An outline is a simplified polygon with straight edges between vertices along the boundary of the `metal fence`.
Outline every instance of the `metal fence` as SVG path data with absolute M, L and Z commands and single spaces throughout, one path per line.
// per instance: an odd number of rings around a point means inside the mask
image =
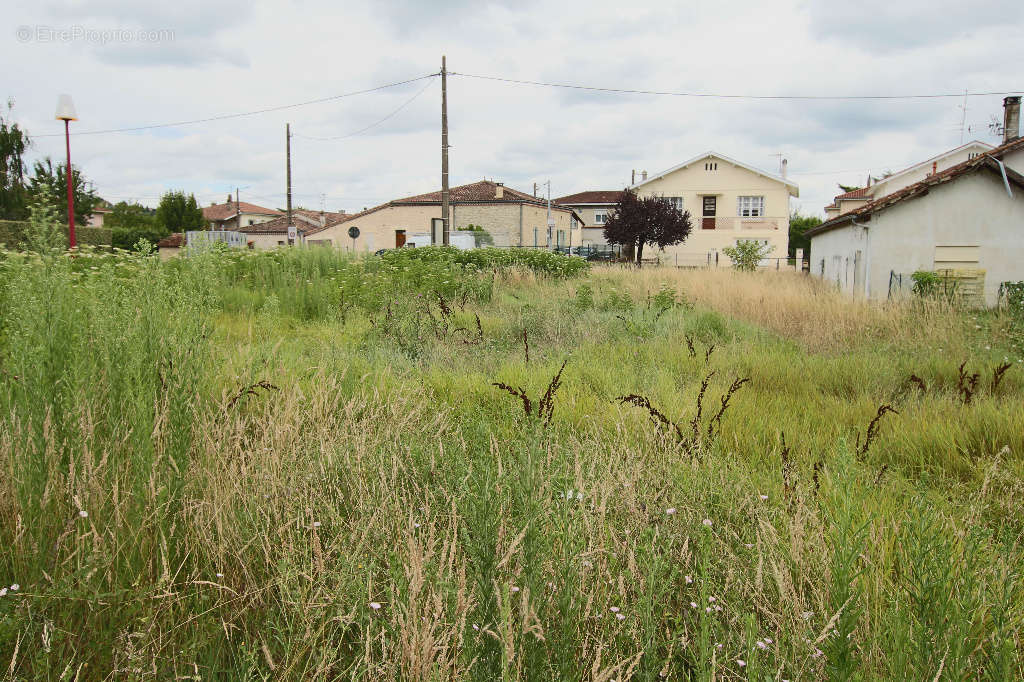
M 188 231 L 186 234 L 186 244 L 188 249 L 193 250 L 206 249 L 217 243 L 222 243 L 230 247 L 239 248 L 245 248 L 247 245 L 247 235 L 236 231 L 214 230 L 212 231 Z

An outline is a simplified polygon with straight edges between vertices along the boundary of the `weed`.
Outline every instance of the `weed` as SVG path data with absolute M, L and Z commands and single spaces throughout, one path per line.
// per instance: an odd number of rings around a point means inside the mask
M 856 451 L 857 457 L 863 459 L 867 454 L 871 444 L 877 436 L 881 420 L 887 413 L 899 414 L 890 404 L 881 404 L 875 415 L 869 423 L 866 433 L 863 439 L 863 444 L 861 441 L 861 435 L 858 431 L 856 445 Z
M 558 371 L 552 378 L 537 404 L 536 415 L 533 411 L 533 404 L 524 389 L 511 386 L 502 382 L 494 382 L 492 385 L 520 399 L 523 405 L 524 415 L 528 417 L 535 416 L 545 427 L 549 425 L 553 415 L 556 394 L 561 385 L 562 375 L 568 360 L 563 361 Z
M 912 373 L 909 378 L 909 382 L 917 386 L 921 394 L 927 393 L 927 387 L 926 383 L 923 379 Z
M 957 391 L 964 405 L 970 405 L 973 397 L 977 389 L 979 374 L 976 372 L 970 375 L 968 375 L 965 369 L 967 362 L 966 360 L 958 367 L 958 376 Z
M 242 399 L 248 397 L 259 397 L 259 389 L 266 392 L 273 391 L 280 391 L 279 387 L 265 380 L 262 380 L 246 386 L 242 387 L 228 402 L 226 406 L 226 410 L 231 410 Z
M 992 379 L 990 385 L 990 391 L 992 395 L 995 395 L 1006 373 L 1012 366 L 1010 363 L 1002 363 L 993 369 Z

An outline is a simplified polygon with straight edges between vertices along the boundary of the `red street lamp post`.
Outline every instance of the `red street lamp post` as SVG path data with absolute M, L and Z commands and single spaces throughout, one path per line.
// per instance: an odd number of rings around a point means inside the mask
M 73 184 L 73 176 L 71 164 L 69 122 L 77 119 L 75 109 L 70 95 L 62 94 L 58 99 L 55 120 L 64 120 L 65 126 L 66 148 L 67 160 L 66 169 L 69 234 L 69 248 L 76 248 Z

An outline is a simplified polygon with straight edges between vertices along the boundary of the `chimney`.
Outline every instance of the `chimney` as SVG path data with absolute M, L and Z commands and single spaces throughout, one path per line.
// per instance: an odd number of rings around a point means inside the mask
M 631 185 L 635 185 L 636 183 L 636 171 L 635 169 L 631 169 Z
M 229 204 L 233 203 L 232 195 L 230 194 L 227 195 L 226 203 Z
M 788 166 L 788 160 L 784 158 L 781 161 L 781 176 L 784 180 L 787 178 Z
M 933 162 L 932 170 L 931 174 L 934 175 L 937 173 L 937 162 Z
M 495 199 L 502 199 L 504 196 L 504 187 L 502 182 L 496 182 L 495 185 Z
M 1003 145 L 1019 138 L 1020 134 L 1019 130 L 1020 124 L 1020 108 L 1021 96 L 1008 96 L 1004 98 L 1004 130 Z
M 642 182 L 646 182 L 648 174 L 646 170 L 642 170 L 641 173 L 641 180 Z
M 320 223 L 321 227 L 325 226 L 326 222 L 325 213 L 324 209 L 321 209 L 320 214 Z

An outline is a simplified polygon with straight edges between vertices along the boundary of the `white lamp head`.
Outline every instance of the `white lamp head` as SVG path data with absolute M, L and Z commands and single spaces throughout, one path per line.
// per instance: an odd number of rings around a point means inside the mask
M 56 120 L 63 120 L 67 121 L 78 120 L 71 96 L 67 94 L 61 94 L 58 98 L 55 117 Z

